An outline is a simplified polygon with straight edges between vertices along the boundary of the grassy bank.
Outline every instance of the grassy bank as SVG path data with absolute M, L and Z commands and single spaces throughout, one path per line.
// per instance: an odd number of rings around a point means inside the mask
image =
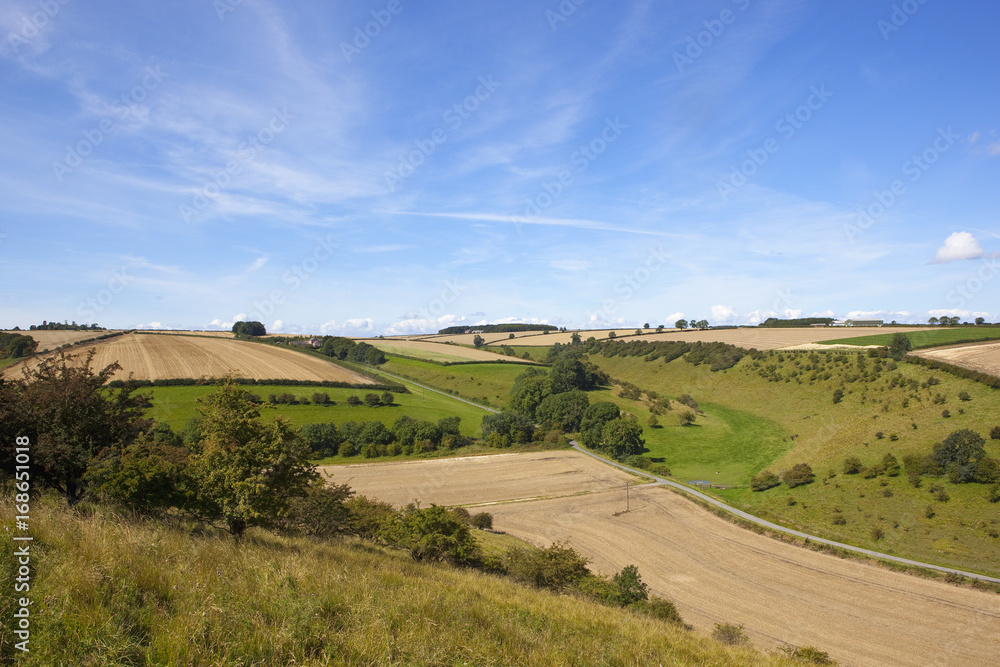
M 663 664 L 678 665 L 788 665 L 800 663 L 748 649 L 732 648 L 660 621 L 570 597 L 537 591 L 498 577 L 415 562 L 406 556 L 357 541 L 322 543 L 253 532 L 239 545 L 230 538 L 124 518 L 84 506 L 73 512 L 48 499 L 33 506 L 31 653 L 17 656 L 17 665 L 85 664 L 90 665 L 164 664 L 207 665 L 294 664 L 465 665 Z M 14 662 L 11 634 L 14 595 L 0 596 L 0 661 Z M 0 542 L 0 563 L 7 574 L 17 568 L 11 540 Z M 6 500 L 0 502 L 5 517 L 14 510 Z
M 680 359 L 667 363 L 620 357 L 591 359 L 612 375 L 672 398 L 687 392 L 706 410 L 690 428 L 671 425 L 670 415 L 683 408 L 677 405 L 659 419 L 665 428 L 643 430 L 652 455 L 661 454 L 678 479 L 702 478 L 716 483 L 742 454 L 743 470 L 753 474 L 766 468 L 779 473 L 797 463 L 809 463 L 817 475 L 813 484 L 790 489 L 785 485 L 763 492 L 738 489 L 716 492 L 722 499 L 751 513 L 824 537 L 919 560 L 997 576 L 1000 571 L 1000 506 L 989 502 L 987 484 L 952 484 L 945 478 L 924 478 L 918 489 L 905 477 L 844 475 L 844 458 L 855 455 L 867 466 L 874 465 L 890 452 L 901 462 L 906 454 L 929 454 L 933 446 L 958 429 L 969 428 L 986 437 L 987 455 L 1000 458 L 1000 441 L 987 438 L 992 427 L 1000 424 L 1000 392 L 972 381 L 911 364 L 893 365 L 866 357 L 864 371 L 858 371 L 857 354 L 840 355 L 845 361 L 834 363 L 837 354 L 777 353 L 758 360 L 747 357 L 731 369 L 714 373 Z M 649 410 L 648 400 L 628 401 L 615 396 L 616 403 L 644 420 Z M 833 394 L 839 387 L 844 393 L 841 402 L 834 403 Z M 776 426 L 776 431 L 762 430 L 764 423 Z M 708 476 L 690 477 L 695 473 L 708 470 Z

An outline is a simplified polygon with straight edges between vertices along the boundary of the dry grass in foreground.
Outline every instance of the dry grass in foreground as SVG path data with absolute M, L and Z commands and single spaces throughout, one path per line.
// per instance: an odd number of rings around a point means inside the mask
M 241 545 L 226 537 L 188 532 L 153 522 L 139 522 L 84 505 L 73 511 L 46 498 L 33 504 L 31 653 L 17 656 L 19 665 L 85 664 L 90 665 L 162 664 L 207 665 L 462 665 L 798 665 L 783 655 L 766 655 L 749 648 L 727 646 L 660 621 L 573 598 L 540 592 L 491 575 L 417 563 L 405 556 L 361 542 L 321 543 L 251 532 Z M 0 596 L 0 662 L 12 661 L 13 595 Z M 0 541 L 0 562 L 8 574 L 15 566 L 12 540 Z M 5 517 L 14 515 L 7 500 L 0 502 Z

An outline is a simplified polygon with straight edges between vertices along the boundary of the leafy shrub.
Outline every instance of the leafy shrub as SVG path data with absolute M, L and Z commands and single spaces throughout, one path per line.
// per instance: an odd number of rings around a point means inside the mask
M 883 529 L 880 527 L 876 527 L 871 530 L 871 535 L 874 540 L 879 541 L 884 538 L 885 534 Z
M 1000 484 L 995 484 L 988 490 L 987 498 L 991 503 L 995 503 L 1000 502 Z
M 892 453 L 887 453 L 883 458 L 881 462 L 881 466 L 885 474 L 890 477 L 895 477 L 899 476 L 901 470 L 899 462 Z
M 654 618 L 680 626 L 684 625 L 682 618 L 674 605 L 671 601 L 661 598 L 655 597 L 651 597 L 647 600 L 632 604 L 631 608 Z
M 750 642 L 743 630 L 744 626 L 742 624 L 738 625 L 727 623 L 720 624 L 716 623 L 712 634 L 712 638 L 722 643 L 730 645 L 744 645 Z
M 813 664 L 822 665 L 832 665 L 837 664 L 830 658 L 828 653 L 819 650 L 811 646 L 799 647 L 790 647 L 783 648 L 785 653 L 794 659 Z
M 345 400 L 349 406 L 356 406 L 361 404 L 361 401 L 359 397 L 355 395 L 351 395 Z
M 927 505 L 925 509 L 925 513 L 924 514 L 926 518 L 931 519 L 936 515 L 936 513 L 932 505 Z
M 844 396 L 843 390 L 838 389 L 833 392 L 833 404 L 837 404 L 841 402 Z
M 805 463 L 795 464 L 791 469 L 784 472 L 782 475 L 784 482 L 791 488 L 802 485 L 808 484 L 814 481 L 815 475 L 809 465 Z
M 862 461 L 856 456 L 850 456 L 844 459 L 843 470 L 844 474 L 858 474 L 863 468 Z
M 408 550 L 413 559 L 419 561 L 442 561 L 460 565 L 473 563 L 481 557 L 477 541 L 468 528 L 455 514 L 444 508 L 433 505 L 429 508 L 409 508 L 400 513 L 395 520 L 384 526 L 380 533 L 383 538 L 392 545 Z
M 537 587 L 559 591 L 563 591 L 577 586 L 590 574 L 587 565 L 589 561 L 566 544 L 554 543 L 547 548 L 541 549 L 516 548 L 508 551 L 504 558 L 505 569 L 510 577 Z
M 831 522 L 835 525 L 847 525 L 847 519 L 841 514 L 836 514 Z
M 751 478 L 750 484 L 753 491 L 757 492 L 764 491 L 777 486 L 781 484 L 781 480 L 777 475 L 770 471 L 764 471 L 759 474 Z
M 479 512 L 471 517 L 471 525 L 477 529 L 492 530 L 493 526 L 493 517 L 491 513 L 485 512 Z
M 990 432 L 990 438 L 993 439 L 1000 440 L 1000 425 L 993 427 Z

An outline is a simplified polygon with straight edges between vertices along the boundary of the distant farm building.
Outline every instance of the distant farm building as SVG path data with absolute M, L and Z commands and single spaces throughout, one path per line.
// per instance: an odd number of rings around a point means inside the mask
M 845 321 L 845 326 L 854 327 L 879 327 L 883 326 L 883 320 L 863 319 L 850 319 Z

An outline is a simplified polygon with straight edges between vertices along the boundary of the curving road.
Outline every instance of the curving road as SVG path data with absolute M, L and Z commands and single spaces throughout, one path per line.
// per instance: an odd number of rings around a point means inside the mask
M 654 480 L 654 485 L 669 486 L 687 493 L 744 519 L 766 528 L 827 545 L 881 559 L 929 569 L 946 573 L 952 573 L 975 579 L 996 583 L 1000 583 L 1000 579 L 988 576 L 903 558 L 823 538 L 785 527 L 755 516 L 726 504 L 714 498 L 679 483 L 662 478 L 641 470 L 635 469 L 597 455 L 583 448 L 575 440 L 570 442 L 573 448 L 582 453 L 602 461 L 607 464 Z

